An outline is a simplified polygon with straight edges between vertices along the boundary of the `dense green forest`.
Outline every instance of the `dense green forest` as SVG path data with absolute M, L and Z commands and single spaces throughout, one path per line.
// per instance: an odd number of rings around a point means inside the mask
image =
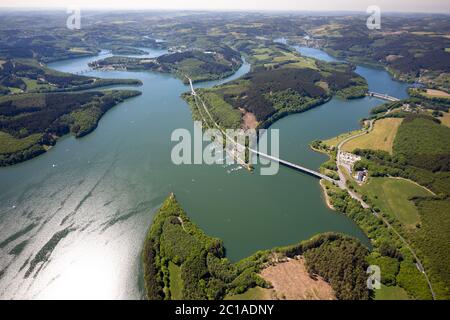
M 441 125 L 437 119 L 429 116 L 407 116 L 404 119 L 397 133 L 394 145 L 394 154 L 401 158 L 405 159 L 407 164 L 416 167 L 435 172 L 441 171 L 446 172 L 450 172 L 450 128 Z
M 95 129 L 102 115 L 114 106 L 126 99 L 138 95 L 140 91 L 124 90 L 112 90 L 110 91 L 94 91 L 79 93 L 36 93 L 15 95 L 11 96 L 7 95 L 0 98 L 0 165 L 4 166 L 27 160 L 44 152 L 51 146 L 55 144 L 58 138 L 70 132 L 77 137 L 82 137 Z
M 414 244 L 421 252 L 424 257 L 424 264 L 430 274 L 439 298 L 444 299 L 450 299 L 450 265 L 448 240 L 450 237 L 450 196 L 434 199 L 433 198 L 419 199 L 414 199 L 419 210 L 421 222 L 421 227 L 410 235 Z
M 280 257 L 293 257 L 299 255 L 304 255 L 310 273 L 320 275 L 329 282 L 339 299 L 368 299 L 365 270 L 367 266 L 365 258 L 369 251 L 356 240 L 340 234 L 323 234 L 295 245 L 258 252 L 236 263 L 231 263 L 226 257 L 222 241 L 207 235 L 197 226 L 192 223 L 172 193 L 164 202 L 155 216 L 146 238 L 142 255 L 146 290 L 148 299 L 222 299 L 227 295 L 240 294 L 255 286 L 270 287 L 258 274 L 265 266 L 271 265 L 274 254 Z

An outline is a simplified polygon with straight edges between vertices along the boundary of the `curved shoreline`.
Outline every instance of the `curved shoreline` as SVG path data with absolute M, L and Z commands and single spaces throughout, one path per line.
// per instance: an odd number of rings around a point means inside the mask
M 321 187 L 324 200 L 327 206 L 330 210 L 337 211 L 332 204 L 331 201 L 330 197 L 328 196 L 326 187 L 323 180 L 320 180 L 319 183 Z

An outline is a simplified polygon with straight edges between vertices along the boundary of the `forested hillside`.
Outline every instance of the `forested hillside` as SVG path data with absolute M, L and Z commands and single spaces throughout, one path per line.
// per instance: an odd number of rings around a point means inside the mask
M 197 82 L 224 78 L 232 74 L 241 66 L 242 62 L 239 53 L 227 46 L 224 45 L 220 46 L 215 46 L 202 50 L 188 50 L 181 52 L 177 52 L 169 53 L 153 59 L 116 56 L 111 57 L 91 63 L 90 66 L 96 69 L 142 70 L 172 73 L 179 77 L 183 82 L 188 83 L 186 76 L 189 76 L 193 82 Z
M 111 108 L 125 99 L 138 95 L 140 91 L 124 90 L 115 90 L 111 91 L 94 91 L 79 93 L 42 93 L 24 94 L 0 97 L 0 165 L 4 166 L 27 160 L 44 152 L 51 146 L 55 144 L 58 138 L 70 132 L 79 137 L 86 135 L 96 128 L 98 122 L 103 114 Z
M 368 299 L 365 270 L 367 266 L 365 259 L 369 251 L 356 240 L 340 234 L 321 234 L 311 239 L 292 246 L 261 251 L 236 263 L 231 263 L 225 256 L 225 250 L 221 241 L 205 234 L 199 227 L 192 223 L 172 193 L 164 202 L 154 218 L 146 239 L 142 255 L 146 290 L 148 299 L 211 299 L 215 300 L 243 293 L 249 289 L 258 286 L 264 288 L 270 287 L 258 273 L 264 268 L 274 263 L 274 256 L 278 260 L 299 255 L 304 255 L 311 276 L 318 274 L 330 283 L 338 298 L 355 300 Z
M 321 104 L 328 100 L 334 94 L 348 99 L 364 96 L 367 91 L 367 82 L 353 71 L 353 66 L 347 64 L 327 63 L 304 57 L 288 46 L 280 44 L 261 44 L 250 42 L 246 43 L 242 42 L 240 49 L 246 53 L 246 57 L 252 64 L 252 71 L 239 79 L 211 89 L 203 89 L 198 91 L 204 99 L 209 102 L 208 107 L 219 124 L 225 125 L 230 124 L 230 114 L 239 115 L 242 111 L 250 113 L 255 117 L 261 127 L 267 127 L 276 120 L 291 113 L 302 112 Z M 191 100 L 186 94 L 185 99 L 190 102 L 195 119 L 198 117 L 197 111 Z M 242 121 L 238 122 L 233 121 L 234 127 L 244 126 Z
M 450 128 L 440 124 L 439 120 L 429 116 L 407 116 L 398 130 L 394 145 L 394 153 L 398 156 L 404 158 L 408 165 L 436 172 L 438 171 L 445 172 L 450 172 Z

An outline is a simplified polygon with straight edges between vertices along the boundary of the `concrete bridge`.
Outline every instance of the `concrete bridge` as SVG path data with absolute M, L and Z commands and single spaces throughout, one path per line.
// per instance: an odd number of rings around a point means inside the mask
M 332 183 L 337 183 L 337 181 L 321 173 L 296 164 L 290 162 L 279 158 L 274 157 L 264 153 L 257 151 L 258 150 L 248 149 L 252 152 L 262 157 L 272 161 L 277 162 L 280 164 L 293 169 L 300 171 L 309 175 L 317 178 L 326 180 Z
M 332 183 L 337 183 L 337 181 L 319 172 L 293 163 L 270 155 L 261 152 L 252 148 L 248 148 L 249 151 L 263 158 L 273 161 L 290 168 L 300 171 L 309 175 L 320 179 L 324 179 Z M 205 111 L 208 115 L 216 127 L 225 135 L 226 139 L 230 141 L 241 148 L 245 149 L 246 147 L 240 144 L 233 139 L 227 136 L 213 118 L 210 113 L 200 96 L 198 96 L 194 89 L 192 81 L 189 77 L 185 76 L 188 79 L 191 90 L 191 94 L 196 98 L 198 98 L 201 102 Z
M 381 99 L 392 102 L 399 101 L 401 100 L 395 97 L 390 96 L 387 94 L 383 94 L 375 92 L 371 92 L 369 91 L 366 96 L 373 97 Z

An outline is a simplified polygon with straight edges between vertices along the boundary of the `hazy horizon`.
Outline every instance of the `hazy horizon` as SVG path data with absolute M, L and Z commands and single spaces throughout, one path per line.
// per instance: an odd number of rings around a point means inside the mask
M 240 0 L 230 0 L 226 1 L 222 0 L 211 1 L 205 0 L 193 0 L 188 2 L 181 0 L 155 0 L 150 2 L 143 0 L 129 0 L 125 2 L 116 0 L 98 0 L 94 3 L 90 0 L 17 0 L 13 1 L 9 0 L 0 0 L 0 9 L 63 9 L 70 6 L 78 6 L 85 9 L 130 10 L 169 10 L 242 11 L 317 11 L 356 12 L 365 12 L 367 7 L 372 5 L 376 5 L 380 7 L 382 11 L 388 12 L 441 13 L 450 13 L 450 2 L 446 0 L 432 0 L 427 2 L 415 0 L 402 0 L 398 1 L 384 0 L 344 0 L 340 1 L 326 0 L 319 1 L 309 0 L 304 1 L 292 0 L 265 1 L 251 0 L 244 1 Z

